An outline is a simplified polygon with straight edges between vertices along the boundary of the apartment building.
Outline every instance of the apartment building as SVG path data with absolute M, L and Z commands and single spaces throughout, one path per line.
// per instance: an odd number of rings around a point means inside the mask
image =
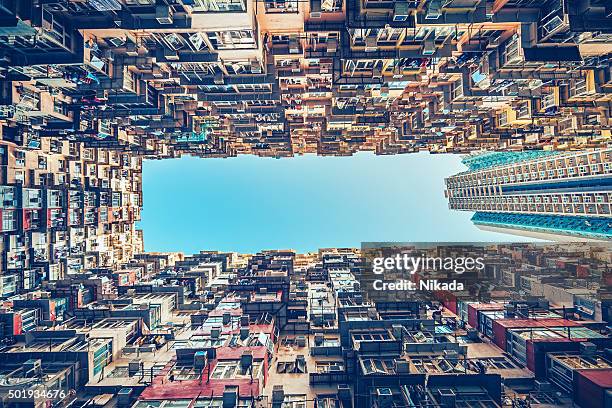
M 610 240 L 610 171 L 612 164 L 611 152 L 605 148 L 595 150 L 569 152 L 545 151 L 519 152 L 494 152 L 468 156 L 464 161 L 469 170 L 445 179 L 450 209 L 476 212 L 471 220 L 481 228 L 499 230 L 530 236 L 552 236 L 561 240 L 565 235 L 571 239 L 591 239 Z
M 483 228 L 562 239 L 610 240 L 610 167 L 611 11 L 608 2 L 597 0 L 392 0 L 0 0 L 0 350 L 0 406 L 16 406 L 7 388 L 27 391 L 22 406 L 357 408 L 441 407 L 562 406 L 604 407 L 610 405 L 610 295 L 609 250 L 570 244 L 564 247 L 504 246 L 482 250 L 495 262 L 481 282 L 497 290 L 483 293 L 436 291 L 430 299 L 370 300 L 360 280 L 365 264 L 358 248 L 325 248 L 314 254 L 298 254 L 290 250 L 270 250 L 253 255 L 204 251 L 194 255 L 144 253 L 143 232 L 136 229 L 142 205 L 142 160 L 191 156 L 226 157 L 247 154 L 277 158 L 305 154 L 344 156 L 365 150 L 379 155 L 417 152 L 464 153 L 467 171 L 446 180 L 450 208 L 475 212 L 473 223 Z M 51 396 L 33 390 L 57 390 Z
M 398 408 L 406 405 L 444 407 L 502 407 L 530 402 L 533 407 L 563 406 L 605 407 L 611 390 L 606 375 L 610 369 L 609 300 L 605 297 L 606 261 L 585 254 L 597 252 L 592 245 L 575 243 L 559 245 L 507 244 L 483 247 L 484 255 L 494 257 L 498 275 L 485 274 L 480 281 L 493 291 L 504 289 L 506 299 L 482 301 L 467 293 L 451 299 L 436 291 L 429 297 L 395 301 L 371 300 L 360 279 L 364 266 L 359 249 L 327 248 L 307 257 L 287 250 L 266 251 L 253 255 L 201 252 L 150 276 L 141 273 L 135 282 L 113 287 L 114 296 L 76 303 L 69 301 L 73 292 L 55 290 L 8 299 L 0 313 L 3 341 L 0 350 L 4 382 L 19 385 L 19 390 L 59 390 L 50 398 L 38 398 L 33 391 L 22 402 L 35 405 L 49 401 L 56 406 L 183 407 L 363 407 Z M 590 281 L 603 317 L 584 318 L 584 305 L 577 298 L 573 303 L 559 304 L 554 292 L 527 294 L 520 278 L 513 286 L 506 283 L 505 272 L 534 270 L 542 281 L 546 266 L 563 262 L 568 266 L 558 270 L 566 286 L 584 281 L 583 272 L 569 265 L 585 265 L 587 258 L 594 273 Z M 227 284 L 219 285 L 215 278 L 202 282 L 202 265 L 210 265 L 214 259 Z M 86 282 L 96 282 L 95 276 L 112 276 L 113 271 L 91 271 Z M 13 401 L 4 389 L 0 393 L 2 403 L 10 407 Z M 153 266 L 161 254 L 147 262 Z
M 2 154 L 2 186 L 0 192 L 2 199 L 1 211 L 3 220 L 1 232 L 2 254 L 3 296 L 27 291 L 38 287 L 42 280 L 58 280 L 87 268 L 111 266 L 119 262 L 126 262 L 137 253 L 142 251 L 142 241 L 134 234 L 134 222 L 140 218 L 141 195 L 140 184 L 141 159 L 117 152 L 100 151 L 67 141 L 46 139 L 39 150 L 23 149 L 9 143 L 3 143 L 0 147 Z
M 69 138 L 91 145 L 166 157 L 187 153 L 205 156 L 225 156 L 245 153 L 276 157 L 307 153 L 346 155 L 363 149 L 381 154 L 410 152 L 425 148 L 434 151 L 468 151 L 483 147 L 523 150 L 526 146 L 566 148 L 603 145 L 609 138 L 609 15 L 605 3 L 594 0 L 534 2 L 473 0 L 468 2 L 348 1 L 163 0 L 53 1 L 28 0 L 4 6 L 3 49 L 3 119 L 8 123 L 3 138 L 34 147 L 44 138 Z
M 183 156 L 224 157 L 246 153 L 277 158 L 299 154 L 348 155 L 361 151 L 392 155 L 427 150 L 434 153 L 490 150 L 569 151 L 598 148 L 598 163 L 587 157 L 587 167 L 608 165 L 610 64 L 609 22 L 607 4 L 596 0 L 566 1 L 393 1 L 143 0 L 28 0 L 1 4 L 0 81 L 1 240 L 0 291 L 3 297 L 37 288 L 43 280 L 57 281 L 90 268 L 121 268 L 143 250 L 143 234 L 136 227 L 142 205 L 142 160 Z M 585 234 L 606 232 L 606 196 L 570 194 L 571 206 Z M 474 220 L 480 225 L 529 224 L 533 217 L 514 212 L 501 222 L 492 211 L 479 210 Z M 547 210 L 545 222 L 564 224 L 566 209 L 562 218 Z M 529 197 L 514 197 L 530 208 Z

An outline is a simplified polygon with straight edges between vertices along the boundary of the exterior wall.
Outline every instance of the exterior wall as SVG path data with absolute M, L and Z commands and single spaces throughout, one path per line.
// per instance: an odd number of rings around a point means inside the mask
M 547 158 L 531 160 L 503 166 L 496 166 L 486 169 L 466 172 L 447 179 L 449 202 L 451 209 L 480 211 L 550 214 L 610 216 L 610 206 L 611 196 L 607 188 L 603 187 L 601 192 L 585 193 L 587 192 L 563 193 L 547 192 L 545 187 L 541 193 L 519 194 L 505 194 L 509 187 L 540 187 L 554 181 L 586 180 L 598 177 L 605 177 L 612 172 L 611 151 L 602 150 L 595 152 L 575 152 Z M 588 207 L 590 202 L 593 207 L 593 212 L 584 211 Z M 599 201 L 601 196 L 601 205 L 596 205 Z
M 598 370 L 595 372 L 588 370 L 577 370 L 574 382 L 574 391 L 577 403 L 582 407 L 587 408 L 592 408 L 609 407 L 610 401 L 609 391 L 612 387 L 610 380 L 612 377 L 612 370 Z

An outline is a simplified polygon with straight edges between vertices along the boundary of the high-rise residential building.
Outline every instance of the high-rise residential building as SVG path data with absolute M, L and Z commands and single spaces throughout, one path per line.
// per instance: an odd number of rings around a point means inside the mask
M 612 235 L 612 121 L 612 2 L 603 0 L 0 0 L 0 407 L 236 408 L 575 407 L 612 407 L 612 303 L 609 247 L 584 243 L 487 245 L 477 251 L 488 261 L 477 287 L 466 290 L 435 289 L 405 301 L 373 298 L 364 287 L 365 254 L 358 248 L 328 248 L 302 255 L 290 250 L 268 250 L 253 254 L 215 252 L 213 247 L 193 255 L 145 252 L 143 232 L 137 228 L 142 206 L 142 160 L 190 156 L 227 157 L 245 154 L 277 158 L 305 154 L 345 156 L 365 150 L 379 155 L 419 152 L 466 154 L 467 171 L 446 179 L 450 208 L 475 212 L 473 220 L 479 227 L 554 239 L 609 240 Z M 414 282 L 447 277 L 426 269 L 413 275 Z M 458 253 L 455 245 L 431 253 Z
M 599 0 L 506 0 L 392 1 L 314 0 L 24 0 L 3 2 L 0 11 L 0 119 L 4 124 L 1 140 L 36 149 L 41 138 L 67 139 L 94 147 L 129 150 L 142 155 L 169 157 L 187 153 L 204 156 L 231 156 L 244 153 L 275 157 L 307 153 L 347 155 L 364 150 L 382 154 L 403 153 L 427 149 L 437 152 L 465 152 L 484 147 L 494 149 L 540 148 L 552 145 L 562 148 L 604 145 L 610 137 L 610 33 L 612 29 L 607 2 Z
M 612 148 L 598 150 L 566 152 L 544 151 L 518 152 L 491 152 L 468 156 L 463 161 L 469 169 L 446 179 L 446 193 L 451 209 L 476 212 L 471 220 L 481 228 L 543 238 L 566 239 L 610 240 L 612 235 Z
M 431 244 L 427 254 L 482 255 L 488 265 L 479 276 L 478 285 L 489 290 L 437 290 L 399 301 L 388 297 L 374 299 L 364 280 L 364 252 L 356 248 L 327 248 L 303 256 L 288 250 L 268 250 L 253 255 L 205 251 L 189 256 L 159 253 L 136 257 L 120 271 L 98 268 L 45 284 L 44 288 L 4 299 L 0 311 L 0 372 L 4 382 L 0 389 L 0 404 L 8 408 L 28 406 L 130 408 L 399 408 L 412 407 L 461 408 L 465 407 L 608 408 L 612 397 L 611 336 L 604 330 L 611 320 L 612 302 L 603 295 L 609 281 L 610 246 L 576 242 L 559 244 L 514 244 L 451 246 Z M 409 276 L 415 282 L 447 274 L 425 268 Z M 423 248 L 394 246 L 388 250 L 421 256 Z
M 446 1 L 268 0 L 21 0 L 0 3 L 0 295 L 9 296 L 90 268 L 117 268 L 143 250 L 143 233 L 136 228 L 142 204 L 141 160 L 169 158 L 189 154 L 204 157 L 224 157 L 242 154 L 281 157 L 310 153 L 341 156 L 366 151 L 384 155 L 427 150 L 434 153 L 466 153 L 483 150 L 533 151 L 605 148 L 610 144 L 612 22 L 608 2 L 597 0 L 450 0 Z M 598 224 L 606 202 L 573 206 L 592 218 L 581 224 L 584 229 Z M 474 220 L 493 215 L 481 209 Z

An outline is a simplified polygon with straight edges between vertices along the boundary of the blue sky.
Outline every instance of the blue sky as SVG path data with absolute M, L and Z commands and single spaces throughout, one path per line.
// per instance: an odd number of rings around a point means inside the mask
M 235 251 L 249 253 L 265 249 L 294 249 L 302 253 L 324 247 L 358 247 L 362 241 L 444 242 L 515 241 L 516 236 L 480 231 L 470 221 L 471 213 L 449 210 L 444 195 L 444 178 L 465 169 L 457 155 L 432 155 L 425 153 L 385 156 L 376 156 L 370 153 L 360 153 L 351 157 L 324 157 L 309 155 L 283 159 L 263 158 L 245 155 L 226 159 L 186 157 L 168 160 L 145 160 L 143 173 L 144 205 L 140 226 L 144 231 L 145 251 L 178 251 L 193 253 L 203 250 Z

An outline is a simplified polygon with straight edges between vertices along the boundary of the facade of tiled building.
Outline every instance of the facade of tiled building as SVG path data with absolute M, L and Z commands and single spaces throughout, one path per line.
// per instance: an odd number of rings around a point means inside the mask
M 451 209 L 476 212 L 472 219 L 476 225 L 514 231 L 528 235 L 532 233 L 572 239 L 596 239 L 609 240 L 612 229 L 612 217 L 610 208 L 612 175 L 611 151 L 607 149 L 590 151 L 559 152 L 551 151 L 519 152 L 499 152 L 480 154 L 465 158 L 464 162 L 468 167 L 468 171 L 449 177 L 446 181 L 448 201 Z
M 6 296 L 35 287 L 44 279 L 62 279 L 68 274 L 92 267 L 116 267 L 143 250 L 143 236 L 135 227 L 142 204 L 142 158 L 157 159 L 189 154 L 211 157 L 245 154 L 278 157 L 300 154 L 347 155 L 364 150 L 386 155 L 419 151 L 467 153 L 483 149 L 554 151 L 606 148 L 610 137 L 610 9 L 604 1 L 401 1 L 133 0 L 98 0 L 76 1 L 25 0 L 2 2 L 0 8 L 0 116 L 2 291 Z M 586 206 L 605 216 L 607 201 Z M 598 165 L 609 166 L 609 154 L 603 155 Z
M 571 148 L 603 145 L 609 137 L 610 41 L 609 7 L 595 0 L 565 1 L 355 1 L 179 0 L 36 1 L 7 2 L 2 8 L 2 96 L 3 140 L 34 149 L 46 138 L 80 141 L 86 146 L 104 147 L 165 157 L 188 152 L 205 156 L 224 156 L 245 153 L 277 157 L 312 152 L 344 156 L 363 149 L 382 154 L 429 149 L 436 152 L 472 150 L 478 148 Z
M 0 189 L 2 224 L 0 231 L 2 256 L 0 286 L 3 296 L 26 292 L 37 287 L 44 280 L 59 280 L 88 268 L 114 267 L 129 260 L 143 249 L 141 235 L 135 230 L 135 222 L 139 219 L 142 202 L 141 189 L 141 158 L 126 152 L 85 147 L 80 143 L 44 138 L 37 150 L 23 149 L 11 143 L 4 143 L 0 147 L 2 185 Z
M 494 287 L 484 300 L 471 293 L 435 292 L 434 299 L 387 302 L 369 300 L 358 279 L 365 266 L 359 249 L 330 248 L 303 255 L 288 251 L 266 251 L 253 255 L 206 251 L 190 256 L 143 252 L 143 233 L 136 228 L 142 205 L 142 160 L 182 156 L 223 157 L 245 154 L 280 158 L 309 153 L 342 156 L 365 150 L 381 155 L 422 151 L 469 154 L 483 150 L 505 151 L 466 157 L 467 172 L 447 179 L 450 208 L 477 212 L 473 220 L 478 226 L 592 239 L 610 239 L 610 171 L 611 7 L 602 0 L 380 0 L 0 0 L 0 406 L 16 406 L 349 408 L 555 406 L 605 407 L 612 402 L 610 335 L 610 251 L 572 244 L 549 250 L 527 244 L 483 249 L 495 262 L 482 282 Z M 57 390 L 56 394 L 36 394 L 33 390 Z M 15 390 L 25 393 L 16 404 Z
M 470 248 L 485 256 L 488 265 L 478 282 L 489 286 L 489 291 L 475 295 L 468 290 L 450 293 L 443 290 L 401 301 L 372 300 L 361 277 L 366 267 L 357 248 L 326 248 L 315 254 L 300 255 L 290 251 L 266 251 L 253 255 L 207 252 L 181 257 L 162 253 L 135 260 L 119 273 L 135 276 L 126 282 L 110 271 L 90 269 L 68 281 L 48 282 L 42 290 L 5 299 L 0 315 L 3 342 L 0 347 L 1 403 L 10 407 L 20 402 L 28 406 L 173 407 L 317 407 L 353 407 L 400 408 L 405 406 L 502 408 L 530 403 L 532 407 L 606 407 L 610 400 L 610 335 L 605 329 L 610 320 L 609 277 L 610 250 L 604 246 L 575 243 L 554 245 L 514 244 Z M 30 390 L 33 396 L 14 399 L 15 390 Z M 57 391 L 46 397 L 36 397 L 35 390 Z M 112 279 L 113 290 L 105 291 L 105 280 Z M 421 271 L 419 277 L 436 276 L 434 271 Z M 433 246 L 431 251 L 457 251 L 457 247 L 443 249 Z M 406 247 L 403 253 L 413 253 L 417 247 Z

